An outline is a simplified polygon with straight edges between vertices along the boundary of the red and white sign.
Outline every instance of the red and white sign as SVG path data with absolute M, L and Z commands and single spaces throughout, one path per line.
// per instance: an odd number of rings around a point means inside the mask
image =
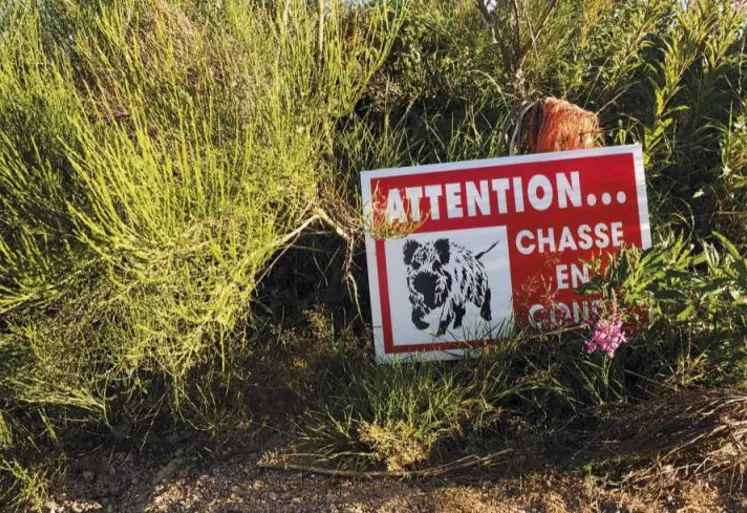
M 649 247 L 651 242 L 641 146 L 633 145 L 362 172 L 364 214 L 371 224 L 366 234 L 366 243 L 376 355 L 385 360 L 412 354 L 424 359 L 452 359 L 500 336 L 516 322 L 540 328 L 561 318 L 574 323 L 588 317 L 596 299 L 576 294 L 575 289 L 589 280 L 588 260 L 616 253 L 623 246 Z M 407 226 L 406 236 L 391 236 L 400 227 Z

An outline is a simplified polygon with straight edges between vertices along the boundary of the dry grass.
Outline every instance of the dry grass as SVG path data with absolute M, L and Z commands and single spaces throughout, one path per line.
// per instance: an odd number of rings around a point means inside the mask
M 662 395 L 625 413 L 604 429 L 607 439 L 593 449 L 597 457 L 607 455 L 608 463 L 618 470 L 623 485 L 635 487 L 673 488 L 686 478 L 723 479 L 739 489 L 744 485 L 744 475 L 747 470 L 747 393 L 733 390 L 711 390 L 691 389 Z

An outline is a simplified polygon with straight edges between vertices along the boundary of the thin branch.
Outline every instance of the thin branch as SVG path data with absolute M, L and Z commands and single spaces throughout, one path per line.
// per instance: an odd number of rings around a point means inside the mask
M 483 457 L 479 457 L 475 455 L 469 455 L 449 463 L 419 470 L 407 471 L 358 471 L 333 469 L 311 465 L 284 462 L 273 463 L 260 461 L 256 464 L 260 468 L 276 470 L 289 470 L 341 477 L 356 478 L 399 478 L 432 477 L 443 475 L 447 473 L 487 463 L 502 455 L 510 453 L 512 449 L 506 449 Z
M 321 66 L 323 56 L 324 34 L 324 20 L 325 0 L 319 0 L 319 25 L 318 32 L 317 65 Z
M 294 230 L 276 241 L 275 246 L 283 248 L 262 274 L 259 279 L 263 279 L 264 277 L 279 259 L 290 247 L 290 243 L 296 239 L 313 224 L 317 222 L 321 222 L 331 229 L 345 241 L 347 248 L 344 269 L 344 278 L 347 283 L 356 306 L 357 311 L 361 318 L 363 317 L 362 309 L 359 300 L 359 291 L 356 280 L 353 275 L 353 261 L 356 242 L 354 235 L 350 233 L 332 218 L 320 207 L 315 207 L 313 214 L 309 217 Z
M 512 5 L 514 13 L 514 61 L 514 72 L 518 71 L 521 66 L 521 59 L 522 55 L 518 53 L 521 46 L 521 15 L 518 0 L 512 0 Z
M 308 218 L 297 228 L 291 232 L 287 234 L 275 243 L 275 246 L 283 246 L 292 240 L 296 238 L 307 228 L 316 221 L 320 219 L 318 215 L 315 214 Z
M 261 282 L 270 272 L 275 265 L 280 259 L 290 248 L 292 244 L 289 244 L 300 236 L 302 232 L 315 222 L 319 221 L 319 217 L 315 215 L 312 215 L 303 222 L 300 226 L 277 241 L 276 240 L 275 247 L 281 248 L 274 258 L 265 268 L 264 272 L 258 276 L 256 282 Z
M 285 1 L 282 18 L 283 25 L 287 30 L 288 23 L 288 19 L 290 7 L 290 0 L 285 0 Z
M 344 271 L 345 279 L 351 290 L 349 291 L 355 303 L 357 312 L 362 319 L 363 317 L 362 309 L 359 302 L 359 291 L 356 280 L 353 275 L 353 263 L 355 244 L 355 237 L 346 230 L 323 210 L 318 206 L 315 210 L 315 216 L 323 222 L 342 238 L 346 243 L 347 247 Z
M 354 237 L 347 232 L 341 225 L 333 220 L 324 210 L 319 207 L 317 207 L 314 212 L 315 216 L 321 220 L 326 224 L 342 238 L 349 242 L 353 241 Z
M 560 1 L 558 0 L 551 0 L 547 6 L 541 17 L 536 30 L 532 32 L 531 37 L 520 49 L 519 58 L 519 68 L 522 65 L 529 51 L 535 44 L 542 30 L 545 26 L 551 14 L 555 9 Z

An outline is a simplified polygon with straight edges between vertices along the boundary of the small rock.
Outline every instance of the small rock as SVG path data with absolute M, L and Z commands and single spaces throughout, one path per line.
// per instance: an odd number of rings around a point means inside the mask
M 303 500 L 299 497 L 294 497 L 291 502 L 295 504 L 300 504 L 302 501 Z
M 263 484 L 261 480 L 255 480 L 252 485 L 252 488 L 255 489 L 261 489 L 263 486 Z
M 277 501 L 278 497 L 276 493 L 272 492 L 269 495 L 269 499 L 273 501 Z
M 83 480 L 87 483 L 92 483 L 95 477 L 95 473 L 92 471 L 88 470 L 83 472 L 82 475 Z

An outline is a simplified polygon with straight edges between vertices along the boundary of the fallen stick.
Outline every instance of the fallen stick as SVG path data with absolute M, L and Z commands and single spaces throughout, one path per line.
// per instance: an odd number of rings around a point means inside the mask
M 398 478 L 431 477 L 439 476 L 449 472 L 466 468 L 488 462 L 499 456 L 512 452 L 512 448 L 503 450 L 483 457 L 472 455 L 461 458 L 452 462 L 425 469 L 408 471 L 358 471 L 333 469 L 317 466 L 286 462 L 274 463 L 259 461 L 256 465 L 260 468 L 276 470 L 291 470 L 338 477 L 359 478 Z

